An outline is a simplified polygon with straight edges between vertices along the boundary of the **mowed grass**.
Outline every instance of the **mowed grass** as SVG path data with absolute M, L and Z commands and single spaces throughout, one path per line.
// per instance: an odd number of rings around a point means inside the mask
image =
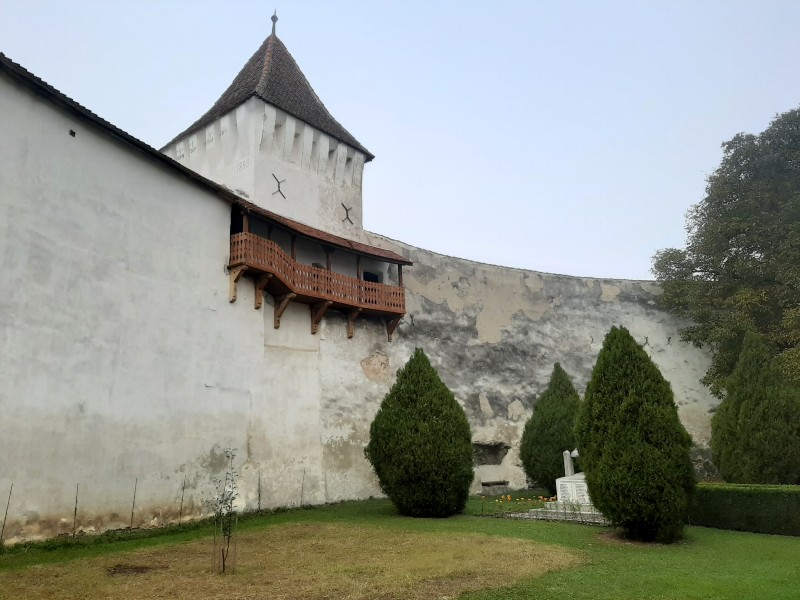
M 308 510 L 297 510 L 245 521 L 240 525 L 237 573 L 222 575 L 211 572 L 211 542 L 208 529 L 149 539 L 54 551 L 34 550 L 0 556 L 0 598 L 232 598 L 375 599 L 380 598 L 492 600 L 555 597 L 562 599 L 720 599 L 727 598 L 800 599 L 800 539 L 688 527 L 685 541 L 669 546 L 634 544 L 618 540 L 609 529 L 581 525 L 467 516 L 436 520 L 397 517 L 388 501 L 365 501 Z M 480 512 L 480 500 L 472 500 L 467 512 Z

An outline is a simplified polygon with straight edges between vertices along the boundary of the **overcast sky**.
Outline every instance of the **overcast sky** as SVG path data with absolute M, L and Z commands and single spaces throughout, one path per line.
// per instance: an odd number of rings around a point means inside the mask
M 270 32 L 272 10 L 278 10 L 277 32 L 331 113 L 377 158 L 366 166 L 364 182 L 364 224 L 367 229 L 434 251 L 485 262 L 572 275 L 646 279 L 655 250 L 684 245 L 684 212 L 703 197 L 706 177 L 720 164 L 721 143 L 740 131 L 760 133 L 776 115 L 800 106 L 800 1 L 688 1 L 414 2 L 349 1 L 141 0 L 0 0 L 0 51 L 96 113 L 154 147 L 160 147 L 208 109 Z

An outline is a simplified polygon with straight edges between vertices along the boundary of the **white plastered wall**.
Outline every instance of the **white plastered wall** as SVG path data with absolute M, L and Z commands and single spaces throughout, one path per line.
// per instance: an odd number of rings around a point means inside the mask
M 365 159 L 364 154 L 344 144 L 287 113 L 253 96 L 244 103 L 208 126 L 164 148 L 164 153 L 197 172 L 228 187 L 257 205 L 281 215 L 338 235 L 357 237 L 362 227 L 362 177 Z
M 377 483 L 363 456 L 369 425 L 394 376 L 416 346 L 423 347 L 468 414 L 476 443 L 507 443 L 512 449 L 497 468 L 478 470 L 478 476 L 524 484 L 516 450 L 521 429 L 556 360 L 561 362 L 582 390 L 607 328 L 625 324 L 647 346 L 675 390 L 683 421 L 698 443 L 706 442 L 712 401 L 697 381 L 707 365 L 707 355 L 678 341 L 681 323 L 655 308 L 657 289 L 651 283 L 577 278 L 492 266 L 444 256 L 358 231 L 352 235 L 402 253 L 416 263 L 404 271 L 408 312 L 390 345 L 382 320 L 360 316 L 349 340 L 343 315 L 327 313 L 316 335 L 311 335 L 308 306 L 290 303 L 279 330 L 273 327 L 273 301 L 268 295 L 261 311 L 255 311 L 252 282 L 240 279 L 237 302 L 228 303 L 229 205 L 207 189 L 7 81 L 0 78 L 0 114 L 6 127 L 0 150 L 0 381 L 0 440 L 0 494 L 14 486 L 6 533 L 12 540 L 71 531 L 76 483 L 79 487 L 78 527 L 93 530 L 129 525 L 134 484 L 137 490 L 134 526 L 175 520 L 185 477 L 185 514 L 198 515 L 211 492 L 210 480 L 224 471 L 223 447 L 238 448 L 242 506 L 256 508 L 260 492 L 262 507 L 324 502 L 379 494 Z M 221 137 L 230 157 L 240 152 Z M 391 281 L 395 268 L 383 273 Z

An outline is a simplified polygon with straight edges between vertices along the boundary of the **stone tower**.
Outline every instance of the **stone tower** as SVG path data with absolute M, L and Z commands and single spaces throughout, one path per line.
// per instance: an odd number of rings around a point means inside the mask
M 202 175 L 224 185 L 260 207 L 324 231 L 350 238 L 359 238 L 362 230 L 362 175 L 364 164 L 374 157 L 328 111 L 275 31 L 277 17 L 273 16 L 272 32 L 244 66 L 230 85 L 210 109 L 163 148 L 162 152 Z

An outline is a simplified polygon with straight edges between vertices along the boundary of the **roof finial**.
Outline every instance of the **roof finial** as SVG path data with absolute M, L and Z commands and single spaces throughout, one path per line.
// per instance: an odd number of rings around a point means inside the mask
M 273 16 L 271 18 L 273 24 L 272 25 L 272 35 L 276 35 L 276 24 L 278 20 L 277 14 L 277 10 L 275 9 Z

